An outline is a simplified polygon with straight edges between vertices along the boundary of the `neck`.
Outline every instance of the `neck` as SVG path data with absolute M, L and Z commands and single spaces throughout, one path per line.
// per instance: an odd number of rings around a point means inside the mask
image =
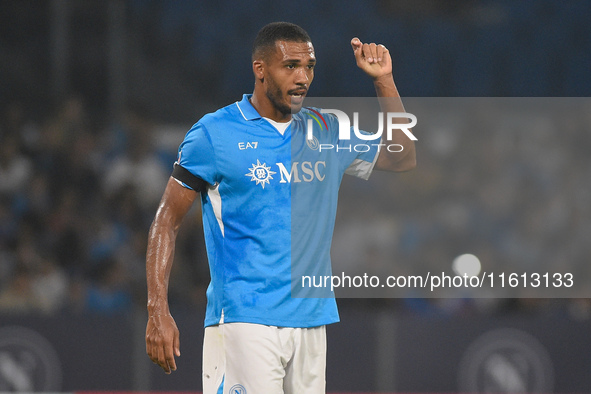
M 285 114 L 278 110 L 264 93 L 259 90 L 255 86 L 255 89 L 251 98 L 250 101 L 253 106 L 261 116 L 271 119 L 277 122 L 288 122 L 291 118 L 291 113 Z

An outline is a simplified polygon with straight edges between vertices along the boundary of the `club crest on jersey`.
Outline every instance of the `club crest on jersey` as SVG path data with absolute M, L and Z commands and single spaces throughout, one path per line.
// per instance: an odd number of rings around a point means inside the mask
M 313 150 L 318 150 L 320 145 L 318 139 L 314 136 L 312 136 L 312 139 L 306 138 L 306 142 L 308 147 Z
M 261 185 L 264 190 L 265 184 L 270 184 L 270 180 L 273 179 L 272 175 L 277 173 L 275 171 L 271 171 L 271 167 L 267 166 L 266 167 L 266 163 L 261 163 L 257 158 L 257 163 L 252 165 L 249 169 L 249 173 L 244 175 L 251 177 L 251 181 L 255 181 L 257 185 Z

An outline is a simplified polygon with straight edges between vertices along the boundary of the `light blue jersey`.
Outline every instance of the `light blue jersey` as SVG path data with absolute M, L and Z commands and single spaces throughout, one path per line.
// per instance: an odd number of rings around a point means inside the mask
M 191 128 L 180 147 L 178 165 L 212 185 L 206 193 L 201 193 L 204 227 L 211 279 L 207 292 L 206 326 L 218 324 L 223 315 L 224 322 L 242 322 L 287 327 L 313 327 L 333 323 L 339 320 L 334 294 L 300 287 L 302 275 L 331 275 L 330 248 L 336 214 L 338 191 L 344 172 L 368 179 L 377 157 L 377 145 L 362 153 L 350 148 L 361 141 L 352 133 L 350 141 L 338 141 L 338 125 L 335 117 L 324 115 L 327 124 L 314 122 L 314 140 L 306 140 L 307 121 L 313 113 L 306 109 L 295 115 L 283 135 L 257 112 L 249 101 L 250 95 L 244 95 L 242 100 L 205 116 Z M 319 149 L 320 144 L 332 145 L 335 149 Z

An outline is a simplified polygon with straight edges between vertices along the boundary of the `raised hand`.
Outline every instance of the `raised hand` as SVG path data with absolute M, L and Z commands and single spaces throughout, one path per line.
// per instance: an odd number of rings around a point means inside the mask
M 351 40 L 351 44 L 356 60 L 357 66 L 372 78 L 375 79 L 388 75 L 392 73 L 392 64 L 391 57 L 387 48 L 381 44 L 369 43 L 362 43 L 359 38 L 356 37 Z

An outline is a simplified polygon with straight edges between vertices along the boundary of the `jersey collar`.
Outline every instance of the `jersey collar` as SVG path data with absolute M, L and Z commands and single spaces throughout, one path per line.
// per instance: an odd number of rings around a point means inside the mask
M 252 94 L 244 94 L 243 99 L 239 102 L 235 102 L 240 112 L 244 119 L 248 121 L 257 119 L 261 119 L 261 115 L 257 111 L 252 105 L 249 100 L 252 96 Z

